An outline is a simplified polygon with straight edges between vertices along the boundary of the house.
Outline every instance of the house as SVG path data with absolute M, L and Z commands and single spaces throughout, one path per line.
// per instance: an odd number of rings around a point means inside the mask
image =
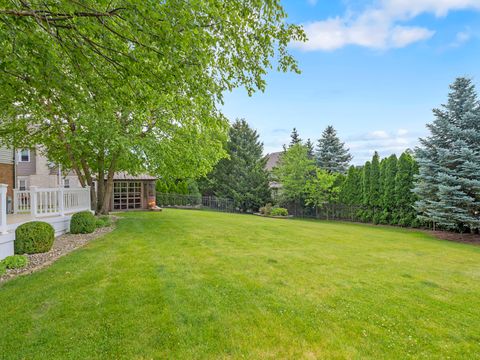
M 270 153 L 266 155 L 267 160 L 266 165 L 266 169 L 270 172 L 279 164 L 280 158 L 283 152 L 273 152 L 275 153 Z
M 16 159 L 15 163 L 16 167 L 16 189 L 21 191 L 25 190 L 29 190 L 32 185 L 41 188 L 56 188 L 60 186 L 67 188 L 80 188 L 81 186 L 76 174 L 72 172 L 65 174 L 59 171 L 59 167 L 52 163 L 37 149 L 23 149 L 16 152 Z
M 280 161 L 281 156 L 284 152 L 275 152 L 273 153 L 267 154 L 266 159 L 267 157 L 267 161 L 265 167 L 271 174 L 276 166 L 277 167 Z M 268 183 L 272 192 L 272 196 L 274 199 L 277 197 L 282 186 L 279 182 L 273 180 Z

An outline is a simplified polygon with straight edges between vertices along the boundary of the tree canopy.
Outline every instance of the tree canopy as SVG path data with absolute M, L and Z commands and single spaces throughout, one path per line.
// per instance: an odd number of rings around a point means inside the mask
M 306 189 L 306 185 L 308 181 L 312 176 L 315 171 L 315 161 L 308 156 L 308 147 L 301 143 L 293 144 L 282 154 L 278 165 L 274 170 L 274 174 L 279 183 L 281 183 L 281 197 L 282 201 L 299 203 L 303 204 L 305 200 Z
M 145 172 L 175 178 L 193 178 L 206 174 L 225 153 L 222 147 L 226 140 L 228 124 L 219 108 L 225 92 L 243 86 L 249 93 L 266 88 L 265 77 L 274 57 L 278 70 L 298 72 L 297 64 L 286 48 L 291 40 L 305 40 L 300 27 L 285 22 L 286 14 L 278 0 L 261 1 L 247 0 L 218 1 L 204 0 L 189 2 L 171 0 L 154 2 L 136 1 L 90 1 L 75 2 L 62 0 L 53 2 L 36 1 L 22 2 L 0 1 L 0 118 L 0 134 L 6 145 L 18 147 L 41 145 L 48 158 L 76 172 L 82 184 L 92 185 L 95 179 L 106 179 L 105 188 L 102 180 L 98 182 L 97 211 L 105 213 L 111 192 L 113 173 L 121 170 L 133 173 Z

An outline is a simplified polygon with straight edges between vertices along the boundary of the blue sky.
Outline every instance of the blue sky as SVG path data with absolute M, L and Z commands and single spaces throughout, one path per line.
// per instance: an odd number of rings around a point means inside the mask
M 426 135 L 425 124 L 432 121 L 431 109 L 445 102 L 449 85 L 457 76 L 469 76 L 480 87 L 480 0 L 282 0 L 290 22 L 304 25 L 309 41 L 304 44 L 292 44 L 291 51 L 299 61 L 302 75 L 275 73 L 268 74 L 266 91 L 250 97 L 242 89 L 226 95 L 223 110 L 229 119 L 244 118 L 260 133 L 266 152 L 279 151 L 288 140 L 292 128 L 296 127 L 303 138 L 318 139 L 326 126 L 332 124 L 350 148 L 356 164 L 364 163 L 376 149 L 384 156 L 415 147 L 419 137 Z

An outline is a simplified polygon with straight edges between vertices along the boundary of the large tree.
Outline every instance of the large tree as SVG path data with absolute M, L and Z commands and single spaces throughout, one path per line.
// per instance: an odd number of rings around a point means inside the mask
M 306 200 L 306 204 L 314 207 L 318 216 L 318 211 L 323 205 L 335 203 L 338 198 L 340 187 L 338 183 L 338 179 L 341 175 L 337 173 L 331 173 L 318 167 L 315 172 L 315 175 L 308 180 L 305 187 Z M 327 219 L 328 217 L 328 210 L 327 212 Z
M 343 142 L 341 142 L 333 126 L 328 126 L 323 132 L 321 137 L 318 141 L 316 152 L 317 164 L 320 168 L 332 173 L 337 173 L 346 174 L 349 164 L 352 159 L 351 155 Z
M 252 129 L 244 119 L 233 122 L 229 132 L 229 139 L 226 146 L 227 150 L 228 158 L 222 159 L 202 183 L 203 185 L 203 192 L 206 191 L 216 196 L 230 198 L 234 200 L 237 207 L 243 211 L 256 211 L 271 199 L 271 193 L 269 185 L 269 172 L 265 169 L 266 159 L 263 155 L 263 145 L 259 140 L 259 136 L 256 130 Z
M 0 102 L 1 134 L 6 145 L 18 147 L 41 145 L 49 159 L 75 171 L 83 185 L 91 185 L 98 179 L 98 194 L 92 193 L 98 212 L 106 212 L 110 201 L 114 173 L 121 170 L 136 173 L 145 171 L 174 178 L 193 178 L 207 173 L 217 161 L 225 155 L 222 146 L 226 140 L 227 123 L 219 108 L 224 92 L 242 86 L 250 93 L 266 88 L 264 77 L 274 55 L 280 71 L 298 71 L 295 60 L 286 52 L 289 41 L 305 39 L 301 29 L 284 21 L 286 15 L 278 0 L 261 1 L 249 0 L 216 1 L 204 0 L 189 2 L 168 0 L 155 2 L 133 1 L 88 0 L 80 2 L 60 0 L 56 1 L 0 1 Z
M 422 220 L 444 228 L 462 231 L 467 230 L 474 231 L 480 229 L 480 106 L 474 86 L 471 80 L 466 78 L 459 78 L 450 86 L 451 91 L 448 97 L 448 102 L 439 109 L 434 109 L 435 120 L 428 127 L 432 135 L 421 140 L 421 145 L 416 152 L 419 168 L 415 190 L 419 198 L 416 204 L 416 208 Z
M 304 145 L 300 143 L 291 146 L 282 153 L 278 166 L 273 170 L 277 181 L 281 184 L 281 191 L 280 195 L 283 202 L 291 202 L 297 204 L 304 204 L 306 195 L 305 191 L 307 182 L 311 179 L 315 169 L 315 164 L 314 160 L 309 158 L 308 153 L 308 148 Z

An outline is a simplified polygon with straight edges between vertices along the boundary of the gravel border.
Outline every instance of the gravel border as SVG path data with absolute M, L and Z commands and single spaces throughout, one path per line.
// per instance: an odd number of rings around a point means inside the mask
M 32 273 L 50 265 L 63 256 L 83 246 L 89 242 L 108 233 L 109 233 L 115 229 L 115 223 L 118 218 L 113 216 L 109 216 L 112 222 L 111 226 L 96 229 L 93 233 L 87 234 L 72 234 L 68 233 L 55 238 L 52 248 L 49 252 L 36 254 L 26 255 L 29 261 L 28 265 L 26 267 L 18 269 L 8 269 L 5 275 L 0 276 L 0 283 L 10 280 L 18 276 Z

